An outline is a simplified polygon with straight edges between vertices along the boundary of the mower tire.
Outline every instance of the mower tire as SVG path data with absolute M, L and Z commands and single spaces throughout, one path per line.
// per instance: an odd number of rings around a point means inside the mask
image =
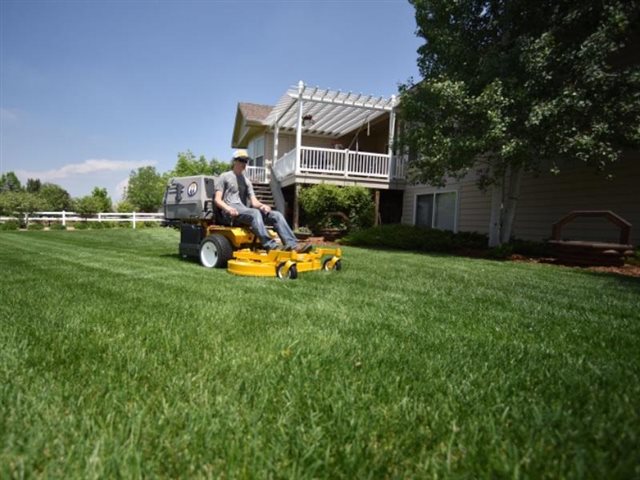
M 231 244 L 227 238 L 220 234 L 214 234 L 204 238 L 200 245 L 199 255 L 200 263 L 207 268 L 226 268 L 228 261 L 232 258 L 233 250 Z

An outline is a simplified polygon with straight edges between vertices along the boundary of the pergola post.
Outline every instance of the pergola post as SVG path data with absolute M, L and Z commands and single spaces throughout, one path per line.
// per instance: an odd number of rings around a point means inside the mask
M 298 84 L 298 108 L 296 130 L 296 159 L 295 171 L 297 176 L 300 172 L 301 156 L 302 132 L 303 103 L 302 95 L 304 90 L 304 83 L 301 79 Z
M 276 165 L 275 164 L 278 158 L 278 149 L 279 125 L 280 124 L 276 123 L 274 129 L 273 151 L 272 166 L 272 167 Z
M 388 147 L 389 163 L 389 173 L 388 177 L 390 181 L 395 170 L 395 159 L 393 153 L 394 149 L 393 149 L 395 138 L 395 124 L 396 116 L 395 112 L 396 100 L 396 96 L 393 94 L 391 98 L 392 102 L 392 108 L 390 112 L 389 119 L 389 143 Z

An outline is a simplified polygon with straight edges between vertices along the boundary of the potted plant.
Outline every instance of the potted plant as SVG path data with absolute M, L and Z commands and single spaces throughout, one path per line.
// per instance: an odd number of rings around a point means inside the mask
M 332 212 L 327 214 L 323 220 L 316 226 L 316 233 L 326 239 L 324 240 L 334 240 L 346 234 L 349 229 L 350 221 L 347 215 L 342 212 Z
M 304 226 L 297 228 L 294 232 L 295 236 L 300 240 L 305 240 L 311 237 L 312 236 L 312 232 L 308 227 Z

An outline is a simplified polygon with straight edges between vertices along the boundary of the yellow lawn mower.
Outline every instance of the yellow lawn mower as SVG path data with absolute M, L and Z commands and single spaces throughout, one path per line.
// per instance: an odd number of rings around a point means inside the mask
M 226 268 L 231 273 L 244 276 L 269 277 L 276 277 L 284 279 L 296 279 L 299 273 L 317 270 L 337 271 L 341 269 L 341 249 L 335 248 L 316 247 L 307 253 L 274 249 L 267 252 L 259 246 L 255 235 L 246 227 L 222 225 L 213 202 L 215 176 L 196 176 L 172 178 L 167 185 L 164 196 L 164 206 L 165 224 L 179 227 L 180 233 L 179 254 L 184 258 L 199 258 L 201 264 L 207 268 Z M 271 232 L 275 239 L 275 233 Z

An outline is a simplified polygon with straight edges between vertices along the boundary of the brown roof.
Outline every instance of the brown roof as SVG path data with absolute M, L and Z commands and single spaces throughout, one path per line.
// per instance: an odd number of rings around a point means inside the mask
M 273 108 L 273 106 L 256 104 L 250 103 L 239 103 L 238 106 L 246 122 L 247 121 L 261 122 L 265 120 Z

